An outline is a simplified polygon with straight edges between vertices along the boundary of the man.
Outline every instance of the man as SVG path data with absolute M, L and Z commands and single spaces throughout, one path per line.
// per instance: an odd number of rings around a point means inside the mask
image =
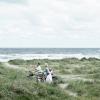
M 42 81 L 42 77 L 43 73 L 42 69 L 40 65 L 40 63 L 38 63 L 35 69 L 36 81 L 39 82 L 37 81 Z
M 40 73 L 43 72 L 41 67 L 40 64 L 41 63 L 38 63 L 35 69 L 36 73 Z

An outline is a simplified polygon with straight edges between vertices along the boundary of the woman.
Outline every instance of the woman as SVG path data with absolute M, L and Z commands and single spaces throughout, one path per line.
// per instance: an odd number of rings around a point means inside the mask
M 52 69 L 49 69 L 48 76 L 47 74 L 46 81 L 48 83 L 52 83 L 52 76 L 53 74 Z

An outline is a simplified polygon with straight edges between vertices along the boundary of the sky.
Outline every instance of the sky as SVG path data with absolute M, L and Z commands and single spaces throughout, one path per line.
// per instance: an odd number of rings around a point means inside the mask
M 26 47 L 29 48 L 33 48 L 37 47 L 44 48 L 100 48 L 100 0 L 0 0 L 0 47 L 8 48 L 11 47 L 18 47 L 22 48 Z

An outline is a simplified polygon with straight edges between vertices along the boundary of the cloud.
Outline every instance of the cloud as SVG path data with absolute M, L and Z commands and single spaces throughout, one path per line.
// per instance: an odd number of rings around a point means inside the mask
M 33 46 L 43 47 L 41 46 L 49 47 L 47 46 L 54 47 L 82 47 L 82 46 L 86 47 L 91 46 L 92 43 L 94 48 L 94 46 L 99 46 L 100 39 L 100 33 L 99 35 L 100 30 L 99 25 L 100 27 L 100 1 L 98 0 L 0 0 L 0 36 L 1 46 L 17 46 L 21 47 L 26 46 L 35 47 Z M 11 42 L 8 43 L 3 43 L 4 39 Z M 19 40 L 16 44 L 16 39 Z
M 7 3 L 23 3 L 21 4 L 26 3 L 27 0 L 0 0 L 0 2 Z

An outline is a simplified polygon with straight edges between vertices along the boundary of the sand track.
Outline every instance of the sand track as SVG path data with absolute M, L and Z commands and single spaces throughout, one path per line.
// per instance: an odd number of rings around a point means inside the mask
M 5 67 L 12 68 L 12 69 L 16 69 L 24 71 L 28 71 L 28 69 L 23 67 L 19 67 L 18 65 L 14 65 L 10 64 L 7 62 L 5 63 L 3 63 Z

